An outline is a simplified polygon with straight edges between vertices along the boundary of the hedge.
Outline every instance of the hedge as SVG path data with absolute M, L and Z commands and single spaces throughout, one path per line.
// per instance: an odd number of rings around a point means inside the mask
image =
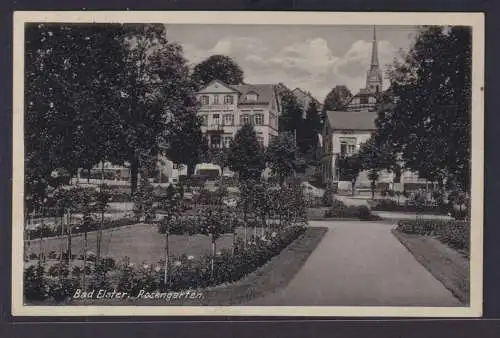
M 34 229 L 26 230 L 26 233 L 29 239 L 36 239 L 41 237 L 45 238 L 50 237 L 60 236 L 62 231 L 62 225 L 58 225 L 55 227 L 51 227 L 45 226 Z M 110 220 L 105 220 L 102 229 L 108 229 L 120 227 L 130 225 L 137 224 L 137 218 L 120 218 L 122 219 Z M 83 227 L 78 223 L 74 224 L 71 224 L 72 234 L 77 234 L 85 232 Z M 100 222 L 98 220 L 94 220 L 87 228 L 87 232 L 94 231 L 98 230 L 100 226 Z M 68 226 L 67 223 L 64 227 L 64 235 L 68 235 Z
M 462 250 L 469 254 L 470 246 L 470 223 L 466 221 L 454 220 L 449 221 L 445 220 L 418 219 L 414 220 L 402 220 L 398 222 L 397 230 L 410 234 L 416 234 L 424 236 L 434 236 L 444 243 L 455 249 Z
M 347 206 L 341 201 L 335 199 L 332 203 L 332 207 L 325 211 L 325 218 L 357 218 L 361 220 L 377 220 L 381 219 L 378 215 L 373 215 L 368 207 L 364 205 L 360 206 Z

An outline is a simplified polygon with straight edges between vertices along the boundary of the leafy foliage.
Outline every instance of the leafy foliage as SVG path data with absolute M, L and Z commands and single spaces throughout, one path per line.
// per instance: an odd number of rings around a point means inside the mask
M 465 221 L 459 221 L 455 220 L 451 221 L 435 220 L 418 219 L 414 220 L 403 220 L 398 222 L 397 230 L 405 233 L 416 234 L 427 236 L 435 236 L 442 242 L 453 248 L 469 253 L 470 245 L 470 223 Z
M 355 188 L 355 184 L 358 176 L 362 169 L 362 161 L 358 154 L 355 154 L 351 156 L 341 157 L 337 157 L 336 161 L 337 161 L 336 165 L 340 170 L 340 180 L 350 181 L 352 184 L 352 192 L 354 195 Z
M 330 111 L 341 110 L 345 105 L 348 98 L 352 96 L 352 94 L 348 88 L 344 85 L 337 85 L 328 93 L 324 101 L 323 109 L 322 114 L 322 118 L 324 119 L 326 111 Z
M 234 60 L 228 56 L 222 55 L 213 55 L 195 66 L 192 76 L 194 82 L 198 84 L 200 87 L 207 84 L 216 79 L 221 81 L 229 85 L 234 85 L 243 84 L 243 71 L 239 65 Z
M 279 133 L 281 134 L 272 141 L 266 150 L 266 160 L 272 172 L 279 180 L 280 184 L 283 184 L 286 178 L 292 175 L 296 169 L 297 151 L 293 137 L 290 133 Z
M 301 137 L 298 141 L 299 147 L 304 154 L 308 153 L 310 158 L 315 159 L 315 154 L 316 148 L 318 145 L 318 136 L 321 132 L 321 118 L 318 110 L 319 108 L 317 103 L 315 100 L 311 100 L 307 109 L 303 127 L 302 128 Z
M 259 179 L 265 167 L 264 156 L 264 152 L 257 140 L 255 131 L 252 125 L 246 124 L 239 129 L 229 149 L 228 158 L 229 168 L 233 171 L 238 172 L 240 180 Z
M 420 177 L 433 181 L 443 182 L 446 177 L 448 185 L 453 185 L 464 191 L 469 191 L 470 181 L 471 79 L 471 63 L 472 59 L 471 44 L 471 27 L 453 27 L 427 27 L 419 33 L 413 45 L 402 62 L 396 62 L 389 73 L 394 95 L 399 98 L 396 104 L 383 107 L 377 120 L 379 144 L 389 144 L 395 147 L 401 154 L 406 167 L 419 173 Z

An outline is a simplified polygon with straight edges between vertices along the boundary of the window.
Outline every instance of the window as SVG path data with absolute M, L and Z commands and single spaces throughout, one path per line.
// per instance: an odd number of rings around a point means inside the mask
M 218 135 L 213 135 L 211 138 L 210 142 L 211 148 L 220 148 L 221 146 L 221 137 Z
M 258 96 L 257 95 L 256 93 L 250 93 L 246 94 L 246 98 L 245 96 L 246 101 L 257 101 Z
M 247 114 L 245 114 L 241 116 L 241 124 L 249 124 L 250 122 L 249 115 Z
M 223 124 L 227 126 L 229 126 L 233 125 L 233 115 L 231 114 L 225 114 L 224 117 Z
M 345 143 L 341 143 L 340 152 L 341 156 L 345 156 L 347 153 L 347 144 Z
M 220 115 L 218 114 L 213 114 L 213 124 L 218 125 L 220 124 Z
M 361 96 L 360 99 L 360 104 L 368 104 L 368 96 Z
M 224 98 L 224 104 L 233 104 L 233 96 L 229 95 L 226 95 Z
M 202 105 L 208 105 L 209 103 L 209 97 L 207 95 L 203 95 L 202 97 L 201 95 L 200 101 Z
M 264 138 L 260 136 L 257 136 L 257 140 L 258 144 L 262 147 L 264 146 Z
M 263 115 L 261 114 L 256 114 L 254 117 L 255 121 L 255 125 L 263 125 Z
M 351 138 L 345 137 L 340 139 L 340 152 L 342 156 L 352 154 L 356 152 L 356 138 Z
M 207 126 L 208 122 L 208 116 L 206 115 L 201 115 L 202 123 L 203 126 Z
M 219 100 L 219 95 L 214 95 L 213 101 L 214 105 L 218 105 L 220 103 Z
M 224 136 L 223 139 L 223 145 L 225 148 L 229 148 L 231 144 L 232 138 L 231 136 Z

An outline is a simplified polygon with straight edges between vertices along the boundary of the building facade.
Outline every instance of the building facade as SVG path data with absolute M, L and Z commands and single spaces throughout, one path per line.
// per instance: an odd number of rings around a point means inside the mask
M 322 134 L 322 154 L 321 165 L 322 179 L 324 184 L 332 183 L 337 184 L 340 190 L 351 190 L 351 182 L 341 182 L 340 177 L 340 168 L 336 167 L 337 158 L 349 156 L 359 151 L 361 145 L 368 140 L 376 129 L 375 121 L 378 113 L 382 106 L 396 101 L 389 90 L 383 90 L 383 77 L 379 66 L 376 33 L 374 27 L 371 57 L 371 64 L 366 76 L 366 86 L 348 100 L 342 111 L 326 111 Z M 382 171 L 379 173 L 378 186 L 382 185 L 389 189 L 401 190 L 427 184 L 425 180 L 419 178 L 418 174 L 410 171 L 403 171 L 398 179 L 393 173 Z M 368 177 L 368 172 L 360 172 L 356 182 L 356 188 L 370 188 L 371 183 Z
M 362 144 L 369 140 L 376 128 L 375 121 L 378 113 L 371 111 L 327 111 L 325 121 L 323 127 L 323 156 L 321 162 L 321 167 L 323 183 L 337 183 L 340 189 L 351 190 L 350 182 L 342 182 L 340 179 L 340 168 L 337 167 L 337 158 L 344 157 L 352 155 L 358 152 Z M 367 172 L 361 172 L 358 177 L 356 184 L 358 188 L 370 188 L 370 183 Z M 393 175 L 386 172 L 382 172 L 379 178 L 379 183 L 391 183 L 393 179 Z
M 218 80 L 214 80 L 197 92 L 197 98 L 200 104 L 198 115 L 203 119 L 202 132 L 211 148 L 225 148 L 229 147 L 237 132 L 244 124 L 252 124 L 257 134 L 257 140 L 262 146 L 267 147 L 273 138 L 278 135 L 278 126 L 280 111 L 280 107 L 275 88 L 273 84 L 260 84 L 228 85 Z
M 323 107 L 319 100 L 312 96 L 312 94 L 303 90 L 299 88 L 295 88 L 292 92 L 296 98 L 298 102 L 303 108 L 303 117 L 305 120 L 307 113 L 307 111 L 309 107 L 310 103 L 314 101 L 316 103 L 317 111 L 321 112 Z

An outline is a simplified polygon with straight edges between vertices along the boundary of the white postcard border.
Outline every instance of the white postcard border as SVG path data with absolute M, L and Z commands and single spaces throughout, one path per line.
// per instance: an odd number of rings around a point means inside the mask
M 484 13 L 388 13 L 292 12 L 230 12 L 177 11 L 173 12 L 151 11 L 62 11 L 48 12 L 18 11 L 14 13 L 13 48 L 13 117 L 12 238 L 12 316 L 214 316 L 324 316 L 369 317 L 478 317 L 482 315 L 483 256 L 484 126 Z M 291 307 L 269 306 L 265 307 L 247 306 L 202 307 L 182 306 L 28 306 L 23 304 L 23 265 L 24 137 L 24 24 L 30 22 L 60 22 L 77 23 L 92 22 L 101 23 L 118 22 L 141 23 L 196 24 L 307 25 L 455 25 L 473 26 L 472 122 L 471 240 L 470 269 L 470 307 L 354 307 L 332 306 L 313 307 L 309 306 Z

